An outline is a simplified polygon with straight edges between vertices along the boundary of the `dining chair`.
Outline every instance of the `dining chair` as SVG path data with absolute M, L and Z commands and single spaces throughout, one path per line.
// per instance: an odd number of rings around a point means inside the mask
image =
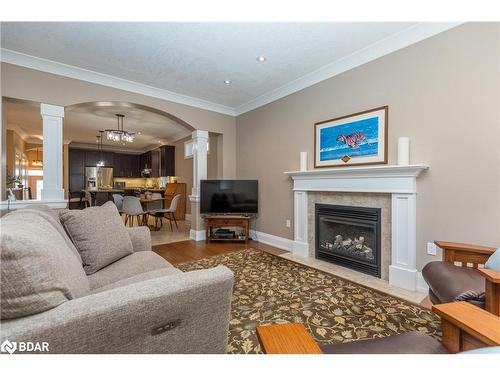
M 164 214 L 160 212 L 163 208 L 163 198 L 162 194 L 158 193 L 152 193 L 151 198 L 152 199 L 158 199 L 151 202 L 147 203 L 147 210 L 149 215 L 155 217 L 155 223 L 154 227 L 155 231 L 158 230 L 158 220 L 159 218 L 161 222 Z
M 72 209 L 72 204 L 77 204 L 78 209 L 83 209 L 91 205 L 84 191 L 73 191 L 69 190 L 68 195 L 68 209 Z
M 161 224 L 160 228 L 163 224 L 163 218 L 167 218 L 169 221 L 171 229 L 172 232 L 173 230 L 172 220 L 174 221 L 176 228 L 177 229 L 178 229 L 178 225 L 175 216 L 175 212 L 177 208 L 181 195 L 177 194 L 178 195 L 175 195 L 171 202 L 170 207 L 167 209 L 163 208 L 163 209 L 152 210 L 151 209 L 150 214 L 155 216 L 155 226 L 157 222 L 157 217 L 161 218 L 160 219 Z
M 90 207 L 91 205 L 92 207 L 93 203 L 92 195 L 89 190 L 83 190 L 84 194 L 84 198 L 83 198 L 87 203 Z
M 125 225 L 129 224 L 129 226 L 133 226 L 134 218 L 135 217 L 138 225 L 145 225 L 148 212 L 143 210 L 142 206 L 140 202 L 139 198 L 134 197 L 130 196 L 125 196 L 123 200 L 122 210 L 125 215 Z M 128 221 L 130 217 L 130 222 Z
M 112 197 L 115 204 L 120 214 L 120 216 L 123 212 L 123 196 L 119 194 L 112 194 Z

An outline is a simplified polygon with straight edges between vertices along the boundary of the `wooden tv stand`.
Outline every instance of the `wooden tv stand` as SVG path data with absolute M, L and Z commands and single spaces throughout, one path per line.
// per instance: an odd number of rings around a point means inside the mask
M 243 241 L 247 244 L 249 242 L 250 216 L 230 215 L 215 215 L 211 216 L 205 216 L 206 238 L 206 243 L 209 243 L 211 241 Z M 240 227 L 243 229 L 244 239 L 239 239 L 237 235 L 235 237 L 227 238 L 220 238 L 214 237 L 213 228 L 223 228 L 225 227 Z

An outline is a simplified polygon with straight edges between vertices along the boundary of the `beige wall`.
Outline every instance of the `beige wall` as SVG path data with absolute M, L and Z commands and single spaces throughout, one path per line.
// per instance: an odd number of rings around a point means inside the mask
M 185 159 L 184 156 L 184 141 L 191 139 L 188 137 L 178 141 L 174 145 L 176 146 L 175 157 L 175 163 L 176 175 L 178 178 L 178 182 L 186 183 L 186 188 L 187 196 L 191 194 L 193 182 L 193 158 Z M 218 149 L 220 146 L 223 135 L 211 133 L 209 133 L 209 137 L 210 151 L 207 157 L 207 179 L 217 179 L 220 173 L 219 168 L 221 165 L 218 158 L 219 153 Z M 186 213 L 191 214 L 191 204 L 186 204 Z
M 150 97 L 91 83 L 42 72 L 13 65 L 1 63 L 1 88 L 3 96 L 65 106 L 86 102 L 99 101 L 125 101 L 153 107 L 169 113 L 183 120 L 195 128 L 223 134 L 223 144 L 224 154 L 229 156 L 223 160 L 223 173 L 225 178 L 234 178 L 236 173 L 235 142 L 236 133 L 235 124 L 235 117 Z
M 237 178 L 257 178 L 260 185 L 260 212 L 256 230 L 291 239 L 293 239 L 292 228 L 285 228 L 285 219 L 293 219 L 293 208 L 291 182 L 282 172 L 299 169 L 299 151 L 309 151 L 309 168 L 313 168 L 313 123 L 320 121 L 389 104 L 389 164 L 396 163 L 398 136 L 409 136 L 411 140 L 411 161 L 415 163 L 427 163 L 431 168 L 418 179 L 417 216 L 417 261 L 419 268 L 436 257 L 426 255 L 425 242 L 442 239 L 500 246 L 500 191 L 499 142 L 500 138 L 499 113 L 499 25 L 474 23 L 461 26 L 327 80 L 277 101 L 237 117 Z

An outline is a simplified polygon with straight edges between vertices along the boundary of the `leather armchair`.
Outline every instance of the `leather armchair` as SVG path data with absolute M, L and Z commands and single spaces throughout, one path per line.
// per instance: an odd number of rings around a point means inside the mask
M 466 292 L 471 291 L 479 293 L 485 293 L 485 297 L 484 301 L 468 301 L 500 317 L 500 271 L 496 271 L 482 268 L 479 267 L 484 264 L 493 253 L 496 248 L 474 245 L 442 241 L 436 241 L 435 244 L 443 250 L 443 261 L 430 262 L 422 269 L 422 274 L 429 287 L 429 296 L 432 303 L 437 304 L 447 303 L 456 301 L 457 297 Z

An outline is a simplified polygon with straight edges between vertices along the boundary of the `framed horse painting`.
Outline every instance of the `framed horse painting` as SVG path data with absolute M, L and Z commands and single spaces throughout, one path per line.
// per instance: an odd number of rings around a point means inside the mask
M 388 106 L 377 108 L 333 119 L 315 123 L 315 168 L 375 164 L 387 164 L 387 158 L 388 107 Z

